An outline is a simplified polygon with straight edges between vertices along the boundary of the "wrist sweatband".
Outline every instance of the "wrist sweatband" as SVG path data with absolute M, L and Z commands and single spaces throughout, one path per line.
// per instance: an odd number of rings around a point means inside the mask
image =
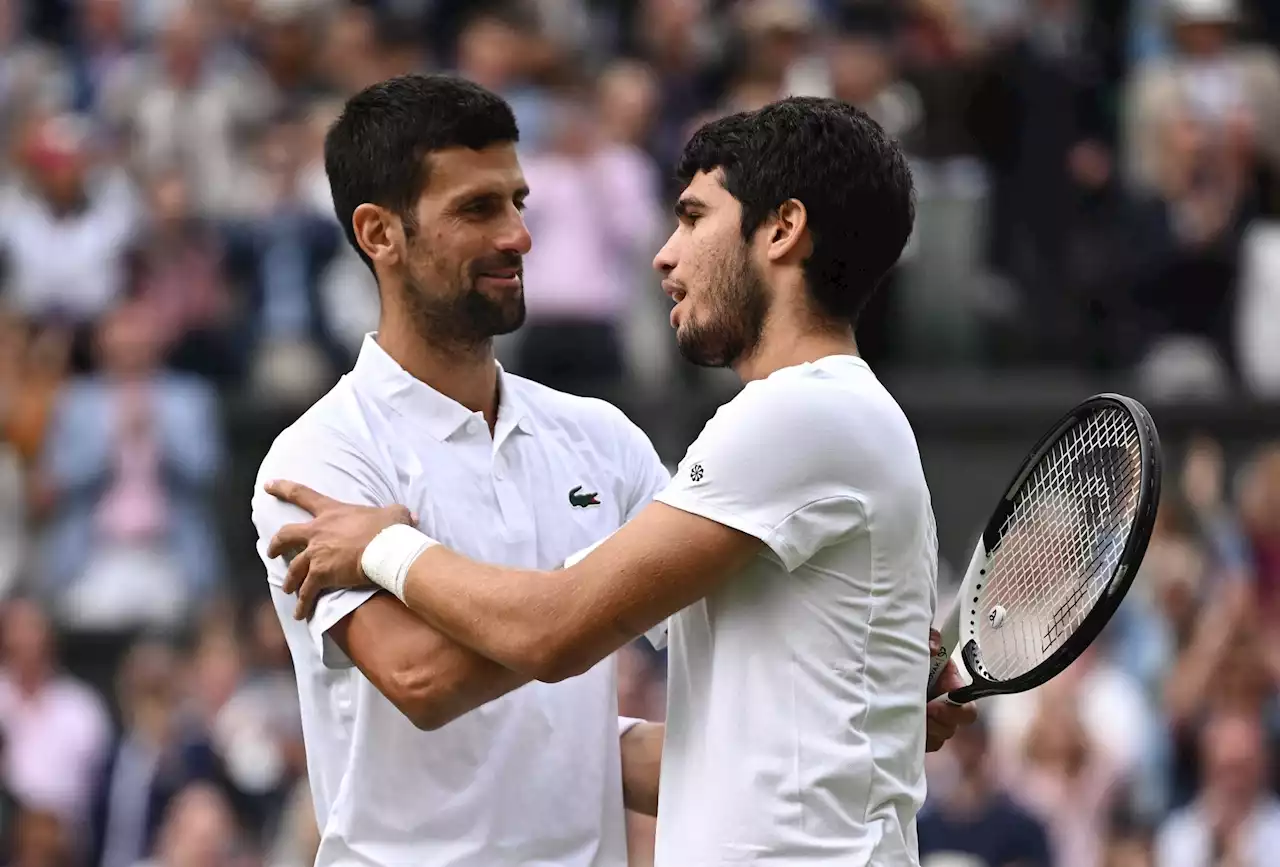
M 365 576 L 373 583 L 391 593 L 404 602 L 404 586 L 411 566 L 422 553 L 440 543 L 411 526 L 404 524 L 395 524 L 380 531 L 362 552 L 360 564 Z
M 620 716 L 618 717 L 619 727 L 619 737 L 623 736 L 633 728 L 638 725 L 645 722 L 646 720 L 639 718 Z

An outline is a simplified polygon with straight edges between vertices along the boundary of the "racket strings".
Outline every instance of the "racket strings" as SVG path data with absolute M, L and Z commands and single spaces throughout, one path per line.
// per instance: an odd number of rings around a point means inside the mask
M 1043 662 L 1076 631 L 1108 587 L 1136 517 L 1141 491 L 1141 451 L 1139 431 L 1127 411 L 1107 407 L 1067 431 L 1038 463 L 1018 492 L 991 555 L 977 613 L 981 662 L 991 680 L 1007 680 L 1030 671 Z M 1004 612 L 998 627 L 987 621 L 985 614 L 999 607 Z

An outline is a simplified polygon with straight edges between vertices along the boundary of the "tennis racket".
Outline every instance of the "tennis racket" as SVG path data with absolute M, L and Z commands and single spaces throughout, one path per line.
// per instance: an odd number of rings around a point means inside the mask
M 1065 670 L 1098 636 L 1124 598 L 1143 559 L 1154 524 L 1161 484 L 1162 456 L 1157 431 L 1149 413 L 1139 402 L 1119 394 L 1099 394 L 1077 405 L 1046 433 L 1024 461 L 989 520 L 977 544 L 958 595 L 940 631 L 941 647 L 931 662 L 930 687 L 957 649 L 973 682 L 947 696 L 961 704 L 992 695 L 1023 692 L 1042 685 Z

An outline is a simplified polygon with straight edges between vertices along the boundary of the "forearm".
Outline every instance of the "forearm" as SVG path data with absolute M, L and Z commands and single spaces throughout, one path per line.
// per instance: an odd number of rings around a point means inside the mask
M 430 652 L 426 661 L 427 676 L 435 679 L 435 688 L 428 691 L 420 709 L 429 727 L 436 728 L 454 720 L 530 682 L 530 677 L 511 670 L 455 642 L 441 634 L 437 648 Z
M 410 568 L 403 591 L 404 603 L 427 623 L 459 643 L 513 671 L 534 679 L 551 681 L 581 673 L 634 637 L 607 621 L 591 617 L 590 606 L 576 589 L 568 570 L 549 572 L 513 569 L 475 562 L 442 546 L 434 546 L 416 559 Z
M 331 628 L 328 634 L 376 688 L 421 729 L 436 729 L 528 682 L 528 678 L 462 646 L 428 625 L 389 595 L 378 594 Z
M 628 809 L 650 816 L 657 816 L 660 773 L 665 727 L 662 723 L 645 722 L 634 726 L 621 737 L 622 777 L 624 804 Z

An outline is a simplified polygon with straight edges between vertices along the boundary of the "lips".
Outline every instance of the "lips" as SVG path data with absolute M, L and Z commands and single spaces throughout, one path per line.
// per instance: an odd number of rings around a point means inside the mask
M 678 284 L 665 279 L 662 283 L 662 287 L 665 293 L 677 304 L 685 298 L 686 292 L 684 288 Z

